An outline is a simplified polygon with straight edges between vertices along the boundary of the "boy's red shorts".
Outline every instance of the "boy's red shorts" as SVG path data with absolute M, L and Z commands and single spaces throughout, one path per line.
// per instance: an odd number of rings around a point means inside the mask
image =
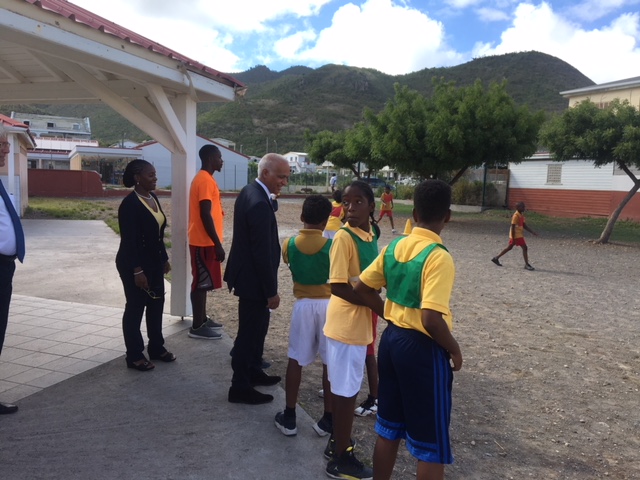
M 393 217 L 393 211 L 391 210 L 381 210 L 380 213 L 380 218 L 384 217 L 385 215 L 391 218 Z
M 526 244 L 524 237 L 520 237 L 522 238 L 510 239 L 509 241 L 509 245 L 513 245 L 522 247 L 527 245 Z

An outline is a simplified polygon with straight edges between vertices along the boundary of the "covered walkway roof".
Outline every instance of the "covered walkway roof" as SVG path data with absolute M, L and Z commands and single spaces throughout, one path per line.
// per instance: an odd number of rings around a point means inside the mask
M 172 210 L 186 212 L 189 184 L 196 172 L 196 104 L 200 102 L 227 102 L 244 93 L 246 87 L 231 76 L 215 70 L 64 0 L 0 0 L 0 104 L 61 104 L 100 103 L 108 105 L 172 152 Z M 174 216 L 172 228 L 173 284 L 170 313 L 181 316 L 189 314 L 187 271 L 187 214 Z

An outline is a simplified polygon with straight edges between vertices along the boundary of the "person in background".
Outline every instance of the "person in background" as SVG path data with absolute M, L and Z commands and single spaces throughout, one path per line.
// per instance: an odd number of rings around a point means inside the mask
M 530 265 L 528 257 L 528 248 L 524 236 L 524 230 L 527 230 L 535 236 L 539 235 L 535 232 L 526 224 L 524 214 L 526 207 L 523 201 L 516 204 L 516 211 L 512 216 L 509 234 L 509 241 L 508 246 L 495 257 L 494 256 L 491 260 L 494 264 L 501 267 L 502 265 L 499 260 L 503 255 L 512 250 L 514 246 L 520 246 L 522 249 L 523 258 L 525 263 L 524 269 L 531 271 L 535 270 L 533 266 Z
M 336 190 L 337 186 L 337 177 L 336 173 L 333 173 L 330 179 L 330 183 L 331 191 L 333 192 Z
M 0 195 L 2 199 L 0 203 L 0 354 L 1 354 L 8 322 L 9 309 L 12 293 L 12 283 L 16 267 L 15 263 L 16 259 L 22 263 L 25 255 L 25 243 L 24 234 L 19 216 L 11 198 L 0 180 Z M 4 167 L 11 149 L 5 127 L 0 122 L 0 167 Z M 10 414 L 18 411 L 18 405 L 0 402 L 0 414 Z
M 337 231 L 342 227 L 344 220 L 344 211 L 342 203 L 342 191 L 338 189 L 332 193 L 333 200 L 331 204 L 332 208 L 328 221 L 323 232 L 323 236 L 326 238 L 332 239 Z
M 191 338 L 213 340 L 222 338 L 220 331 L 223 326 L 207 316 L 206 310 L 207 292 L 222 287 L 221 262 L 225 261 L 225 252 L 222 245 L 223 239 L 223 219 L 224 215 L 219 188 L 212 174 L 216 171 L 220 172 L 224 162 L 219 149 L 215 145 L 207 144 L 200 149 L 201 168 L 192 181 L 189 196 L 189 222 L 188 233 L 192 275 L 191 296 L 193 315 L 193 323 L 187 335 Z
M 134 187 L 133 191 L 122 201 L 118 210 L 118 219 L 121 241 L 116 257 L 116 266 L 123 284 L 126 302 L 122 323 L 126 350 L 126 367 L 142 371 L 149 371 L 155 368 L 154 364 L 144 356 L 144 343 L 140 328 L 142 318 L 146 313 L 146 324 L 149 341 L 147 351 L 150 359 L 166 362 L 176 361 L 176 356 L 165 349 L 162 328 L 162 322 L 165 292 L 164 277 L 171 269 L 164 241 L 164 232 L 167 222 L 157 197 L 153 192 L 157 183 L 156 170 L 152 164 L 144 160 L 134 160 L 126 166 L 123 176 L 123 184 L 127 187 Z
M 392 229 L 392 233 L 397 233 L 394 226 L 393 211 L 394 206 L 393 199 L 393 195 L 391 191 L 391 187 L 385 184 L 384 191 L 381 196 L 381 205 L 379 217 L 378 222 L 379 223 L 385 215 L 389 218 L 391 225 Z

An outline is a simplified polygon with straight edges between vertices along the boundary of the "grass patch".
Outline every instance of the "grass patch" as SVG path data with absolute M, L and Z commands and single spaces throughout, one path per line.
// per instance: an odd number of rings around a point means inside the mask
M 75 220 L 102 220 L 119 235 L 117 212 L 119 204 L 110 200 L 92 200 L 68 198 L 30 197 L 28 206 L 25 212 L 25 218 L 41 218 Z

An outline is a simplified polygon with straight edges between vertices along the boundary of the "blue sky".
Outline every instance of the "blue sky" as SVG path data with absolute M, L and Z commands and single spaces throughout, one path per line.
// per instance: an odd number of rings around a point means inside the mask
M 535 50 L 555 56 L 567 62 L 597 83 L 640 76 L 640 0 L 551 0 L 543 2 L 530 2 L 515 0 L 280 0 L 107 0 L 71 0 L 78 5 L 220 71 L 239 72 L 260 64 L 278 72 L 294 65 L 304 65 L 314 68 L 330 63 L 372 68 L 394 75 L 407 73 L 427 68 L 458 65 L 482 56 Z

